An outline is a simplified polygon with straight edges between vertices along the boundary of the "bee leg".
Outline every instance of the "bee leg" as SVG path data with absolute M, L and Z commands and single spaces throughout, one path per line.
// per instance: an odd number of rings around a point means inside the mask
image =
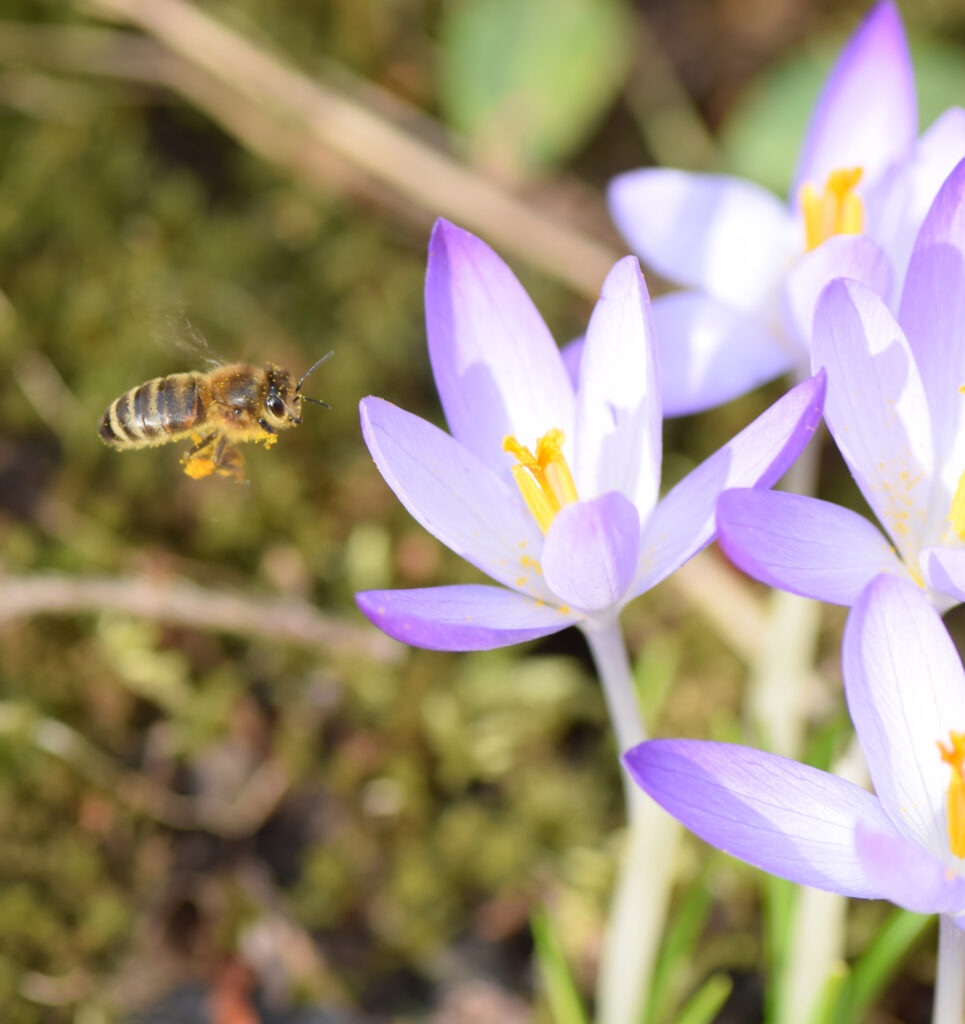
M 244 474 L 244 463 L 243 456 L 237 448 L 229 444 L 227 437 L 222 436 L 217 444 L 213 461 L 215 470 L 218 474 L 229 478 L 241 483 L 247 483 Z
M 217 468 L 215 460 L 212 456 L 211 450 L 219 436 L 216 431 L 203 436 L 193 435 L 196 444 L 183 455 L 181 461 L 185 474 L 194 479 L 201 479 L 211 474 Z
M 277 440 L 277 430 L 268 423 L 264 418 L 259 418 L 258 423 L 266 432 L 264 436 L 257 439 L 257 443 L 263 443 L 266 449 L 272 447 Z

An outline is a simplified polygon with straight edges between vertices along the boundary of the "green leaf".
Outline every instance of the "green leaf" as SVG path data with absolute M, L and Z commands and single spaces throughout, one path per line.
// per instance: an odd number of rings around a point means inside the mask
M 763 883 L 765 922 L 765 935 L 769 976 L 765 997 L 765 1021 L 769 1024 L 777 1024 L 782 1018 L 786 999 L 789 945 L 797 900 L 797 888 L 792 882 L 767 874 Z
M 826 1024 L 833 1020 L 833 1013 L 847 987 L 849 976 L 848 969 L 845 964 L 839 962 L 833 966 L 829 975 L 826 979 L 819 997 L 814 1004 L 810 1017 L 810 1024 Z
M 447 4 L 440 27 L 443 59 L 439 98 L 449 125 L 466 136 L 474 157 L 482 163 L 499 166 L 515 174 L 548 168 L 572 154 L 586 139 L 615 98 L 628 73 L 633 35 L 629 12 L 621 0 L 464 0 Z
M 934 921 L 935 917 L 897 909 L 889 917 L 885 925 L 878 930 L 872 942 L 857 961 L 836 1003 L 833 1016 L 826 1018 L 837 1024 L 849 1024 L 862 1020 L 892 978 L 908 953 Z
M 556 929 L 549 915 L 543 911 L 532 914 L 530 923 L 535 945 L 535 954 L 555 1024 L 588 1024 L 588 1017 L 581 1001 L 577 984 L 570 970 Z
M 681 657 L 680 640 L 676 635 L 662 634 L 650 639 L 644 646 L 633 667 L 633 680 L 639 706 L 649 732 L 653 730 L 671 687 L 678 674 Z
M 731 979 L 726 974 L 718 973 L 710 977 L 684 1007 L 677 1019 L 676 1024 L 710 1024 L 727 999 L 732 989 Z
M 707 920 L 712 904 L 711 893 L 704 879 L 700 879 L 690 890 L 681 904 L 675 909 L 663 938 L 654 971 L 644 1021 L 653 1024 L 670 1018 L 670 1009 L 679 991 L 679 984 L 685 972 L 692 966 L 696 946 Z

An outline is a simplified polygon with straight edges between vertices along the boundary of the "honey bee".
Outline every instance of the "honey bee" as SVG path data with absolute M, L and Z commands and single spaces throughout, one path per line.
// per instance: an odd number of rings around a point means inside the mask
M 101 418 L 99 433 L 103 442 L 118 451 L 157 446 L 189 438 L 195 443 L 181 458 L 185 473 L 194 480 L 216 473 L 243 483 L 243 457 L 234 445 L 246 442 L 262 443 L 268 448 L 276 442 L 278 431 L 300 425 L 303 400 L 328 408 L 327 402 L 301 395 L 300 390 L 306 378 L 331 355 L 331 351 L 316 362 L 296 383 L 293 373 L 269 363 L 263 367 L 242 363 L 220 366 L 208 372 L 184 372 L 156 378 L 124 393 L 112 402 Z

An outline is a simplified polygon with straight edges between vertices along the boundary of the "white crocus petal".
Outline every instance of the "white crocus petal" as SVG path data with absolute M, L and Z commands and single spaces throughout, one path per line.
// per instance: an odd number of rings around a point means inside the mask
M 781 201 L 761 187 L 738 178 L 661 168 L 632 171 L 618 176 L 609 184 L 608 201 L 612 218 L 633 249 L 660 274 L 677 283 L 700 289 L 743 310 L 758 310 L 775 291 L 780 278 L 800 248 L 800 226 Z
M 633 579 L 639 548 L 640 526 L 636 507 L 620 492 L 611 492 L 597 498 L 566 505 L 556 516 L 546 536 L 541 561 L 546 583 L 564 605 L 590 612 L 599 612 L 616 605 L 624 595 Z
M 837 444 L 863 494 L 910 568 L 916 564 L 918 550 L 925 536 L 933 470 L 933 454 L 928 403 L 916 363 L 904 333 L 879 296 L 857 281 L 836 279 L 822 292 L 816 308 L 812 346 L 812 366 L 828 368 L 828 384 L 824 415 Z
M 957 547 L 925 546 L 920 553 L 919 566 L 923 578 L 931 590 L 932 603 L 940 613 L 944 613 L 957 603 L 965 601 L 965 549 Z
M 426 320 L 430 357 L 437 388 L 452 435 L 490 467 L 509 478 L 511 461 L 502 450 L 502 440 L 509 434 L 531 449 L 544 432 L 556 427 L 569 436 L 573 431 L 574 391 L 558 350 L 539 312 L 511 270 L 489 246 L 471 234 L 441 219 L 432 231 L 425 287 Z
M 863 825 L 856 827 L 855 842 L 856 852 L 863 868 L 878 889 L 882 897 L 907 910 L 925 914 L 962 912 L 965 908 L 965 879 L 949 869 L 946 858 L 936 857 L 921 846 L 902 837 L 878 832 Z
M 870 584 L 856 602 L 847 622 L 842 649 L 842 662 L 848 708 L 865 755 L 874 788 L 891 820 L 904 836 L 942 858 L 950 857 L 945 802 L 950 770 L 939 755 L 938 741 L 948 742 L 951 730 L 965 731 L 965 677 L 959 657 L 937 613 L 919 587 L 882 575 Z
M 646 518 L 656 501 L 660 476 L 662 415 L 654 353 L 654 332 L 648 293 L 635 256 L 618 261 L 607 277 L 588 327 L 579 373 L 573 475 L 580 498 L 590 499 L 614 490 L 625 494 L 636 506 L 641 519 Z
M 942 492 L 935 495 L 937 520 L 932 527 L 939 530 L 965 465 L 965 398 L 959 389 L 965 382 L 965 347 L 963 343 L 965 316 L 965 163 L 963 159 L 944 183 L 921 228 L 910 261 L 898 317 L 914 356 L 926 394 L 933 433 L 937 467 L 943 483 Z
M 766 317 L 742 311 L 705 293 L 682 291 L 661 296 L 654 300 L 652 309 L 657 342 L 657 358 L 664 416 L 679 416 L 702 411 L 730 400 L 763 383 L 792 369 L 804 356 L 803 350 L 795 352 L 777 333 Z
M 957 164 L 965 155 L 965 110 L 956 106 L 947 110 L 921 135 L 914 147 L 911 159 L 894 163 L 882 178 L 868 189 L 865 196 L 867 230 L 889 253 L 896 282 L 904 281 L 915 239 L 933 201 L 942 185 Z

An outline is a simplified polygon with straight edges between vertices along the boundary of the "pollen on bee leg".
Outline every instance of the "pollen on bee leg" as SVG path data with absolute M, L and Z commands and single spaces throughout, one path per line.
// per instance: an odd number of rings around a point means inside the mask
M 503 442 L 503 449 L 518 460 L 511 468 L 514 478 L 525 502 L 541 529 L 545 533 L 562 506 L 579 500 L 576 488 L 562 449 L 565 438 L 563 431 L 553 428 L 540 437 L 537 443 L 535 455 L 512 436 L 507 436 Z
M 208 476 L 215 471 L 216 467 L 215 460 L 207 456 L 193 455 L 189 455 L 182 458 L 183 472 L 192 479 L 201 479 Z
M 965 762 L 965 732 L 950 731 L 950 742 L 947 746 L 941 741 L 937 741 L 942 761 L 951 767 L 951 776 L 946 798 L 948 836 L 950 849 L 953 855 L 959 858 L 965 858 L 965 779 L 963 779 L 963 762 Z

